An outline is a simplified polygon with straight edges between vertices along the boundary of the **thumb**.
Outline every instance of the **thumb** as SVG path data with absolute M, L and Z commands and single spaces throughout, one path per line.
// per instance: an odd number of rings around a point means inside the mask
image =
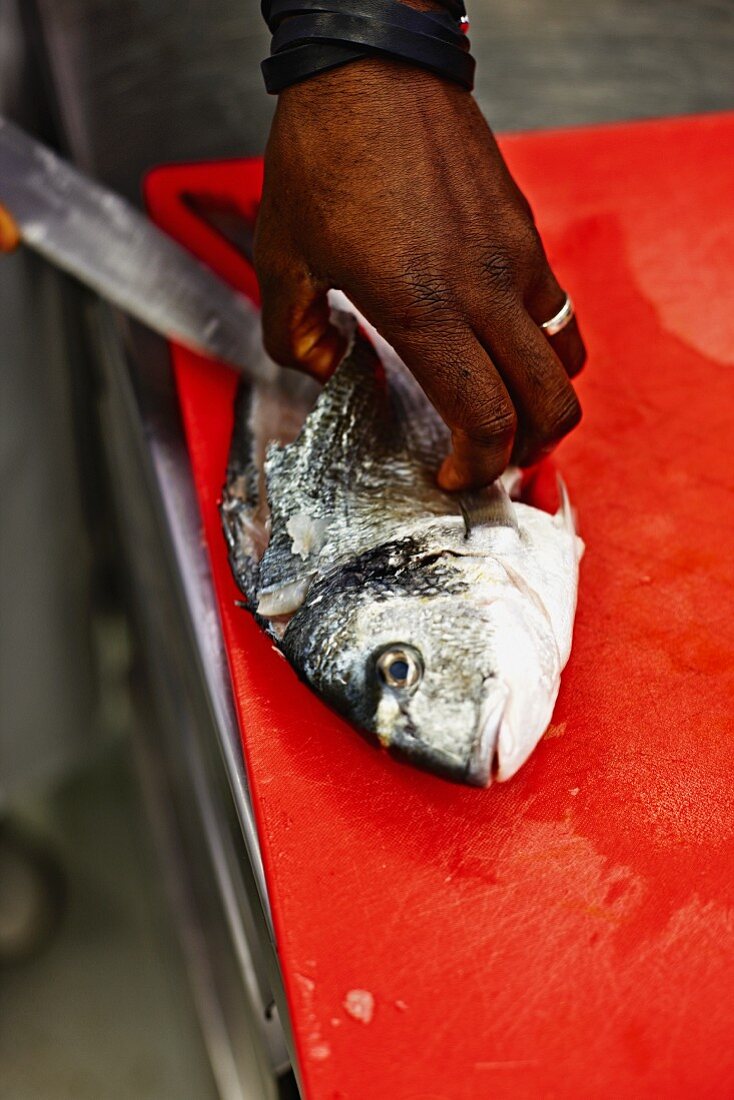
M 304 266 L 272 267 L 267 262 L 256 265 L 262 300 L 262 323 L 264 344 L 271 357 L 278 363 L 305 371 L 321 381 L 326 381 L 337 367 L 347 348 L 347 338 L 330 322 L 330 309 L 327 297 L 328 286 L 318 281 Z

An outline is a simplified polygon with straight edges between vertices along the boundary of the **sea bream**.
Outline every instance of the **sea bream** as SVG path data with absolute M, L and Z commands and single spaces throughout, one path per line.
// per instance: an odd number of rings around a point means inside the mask
M 510 778 L 527 759 L 548 726 L 571 645 L 581 549 L 564 489 L 560 511 L 554 516 L 508 496 L 506 478 L 471 498 L 445 493 L 436 486 L 436 471 L 449 447 L 448 431 L 411 375 L 394 355 L 377 353 L 361 336 L 334 375 L 315 397 L 310 380 L 240 387 L 221 513 L 233 571 L 248 608 L 269 633 L 297 672 L 326 702 L 389 749 L 430 770 L 476 786 Z

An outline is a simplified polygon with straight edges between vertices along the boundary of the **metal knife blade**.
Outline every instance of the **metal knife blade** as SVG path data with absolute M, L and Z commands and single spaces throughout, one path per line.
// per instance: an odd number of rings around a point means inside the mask
M 119 196 L 82 174 L 44 145 L 0 115 L 0 202 L 12 217 L 25 244 L 117 306 L 165 336 L 216 359 L 230 363 L 252 378 L 270 381 L 280 370 L 264 353 L 257 309 Z

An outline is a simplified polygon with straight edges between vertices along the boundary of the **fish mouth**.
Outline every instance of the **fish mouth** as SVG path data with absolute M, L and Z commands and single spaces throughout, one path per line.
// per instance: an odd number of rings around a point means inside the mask
M 491 784 L 499 769 L 499 741 L 509 699 L 509 689 L 506 685 L 493 682 L 491 692 L 484 701 L 477 726 L 477 732 L 471 743 L 468 755 L 455 755 L 430 744 L 422 739 L 419 732 L 408 722 L 390 738 L 389 748 L 392 753 L 414 765 L 451 780 L 472 786 L 486 788 Z
M 413 766 L 450 780 L 462 783 L 467 783 L 467 761 L 436 747 L 421 739 L 418 733 L 407 727 L 393 734 L 388 745 L 390 753 Z

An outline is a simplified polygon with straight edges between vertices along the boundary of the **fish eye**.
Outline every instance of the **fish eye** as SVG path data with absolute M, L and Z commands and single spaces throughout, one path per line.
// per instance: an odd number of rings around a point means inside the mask
M 392 646 L 380 653 L 377 662 L 378 673 L 385 684 L 394 689 L 410 690 L 418 684 L 423 674 L 422 662 L 418 653 L 410 647 Z

